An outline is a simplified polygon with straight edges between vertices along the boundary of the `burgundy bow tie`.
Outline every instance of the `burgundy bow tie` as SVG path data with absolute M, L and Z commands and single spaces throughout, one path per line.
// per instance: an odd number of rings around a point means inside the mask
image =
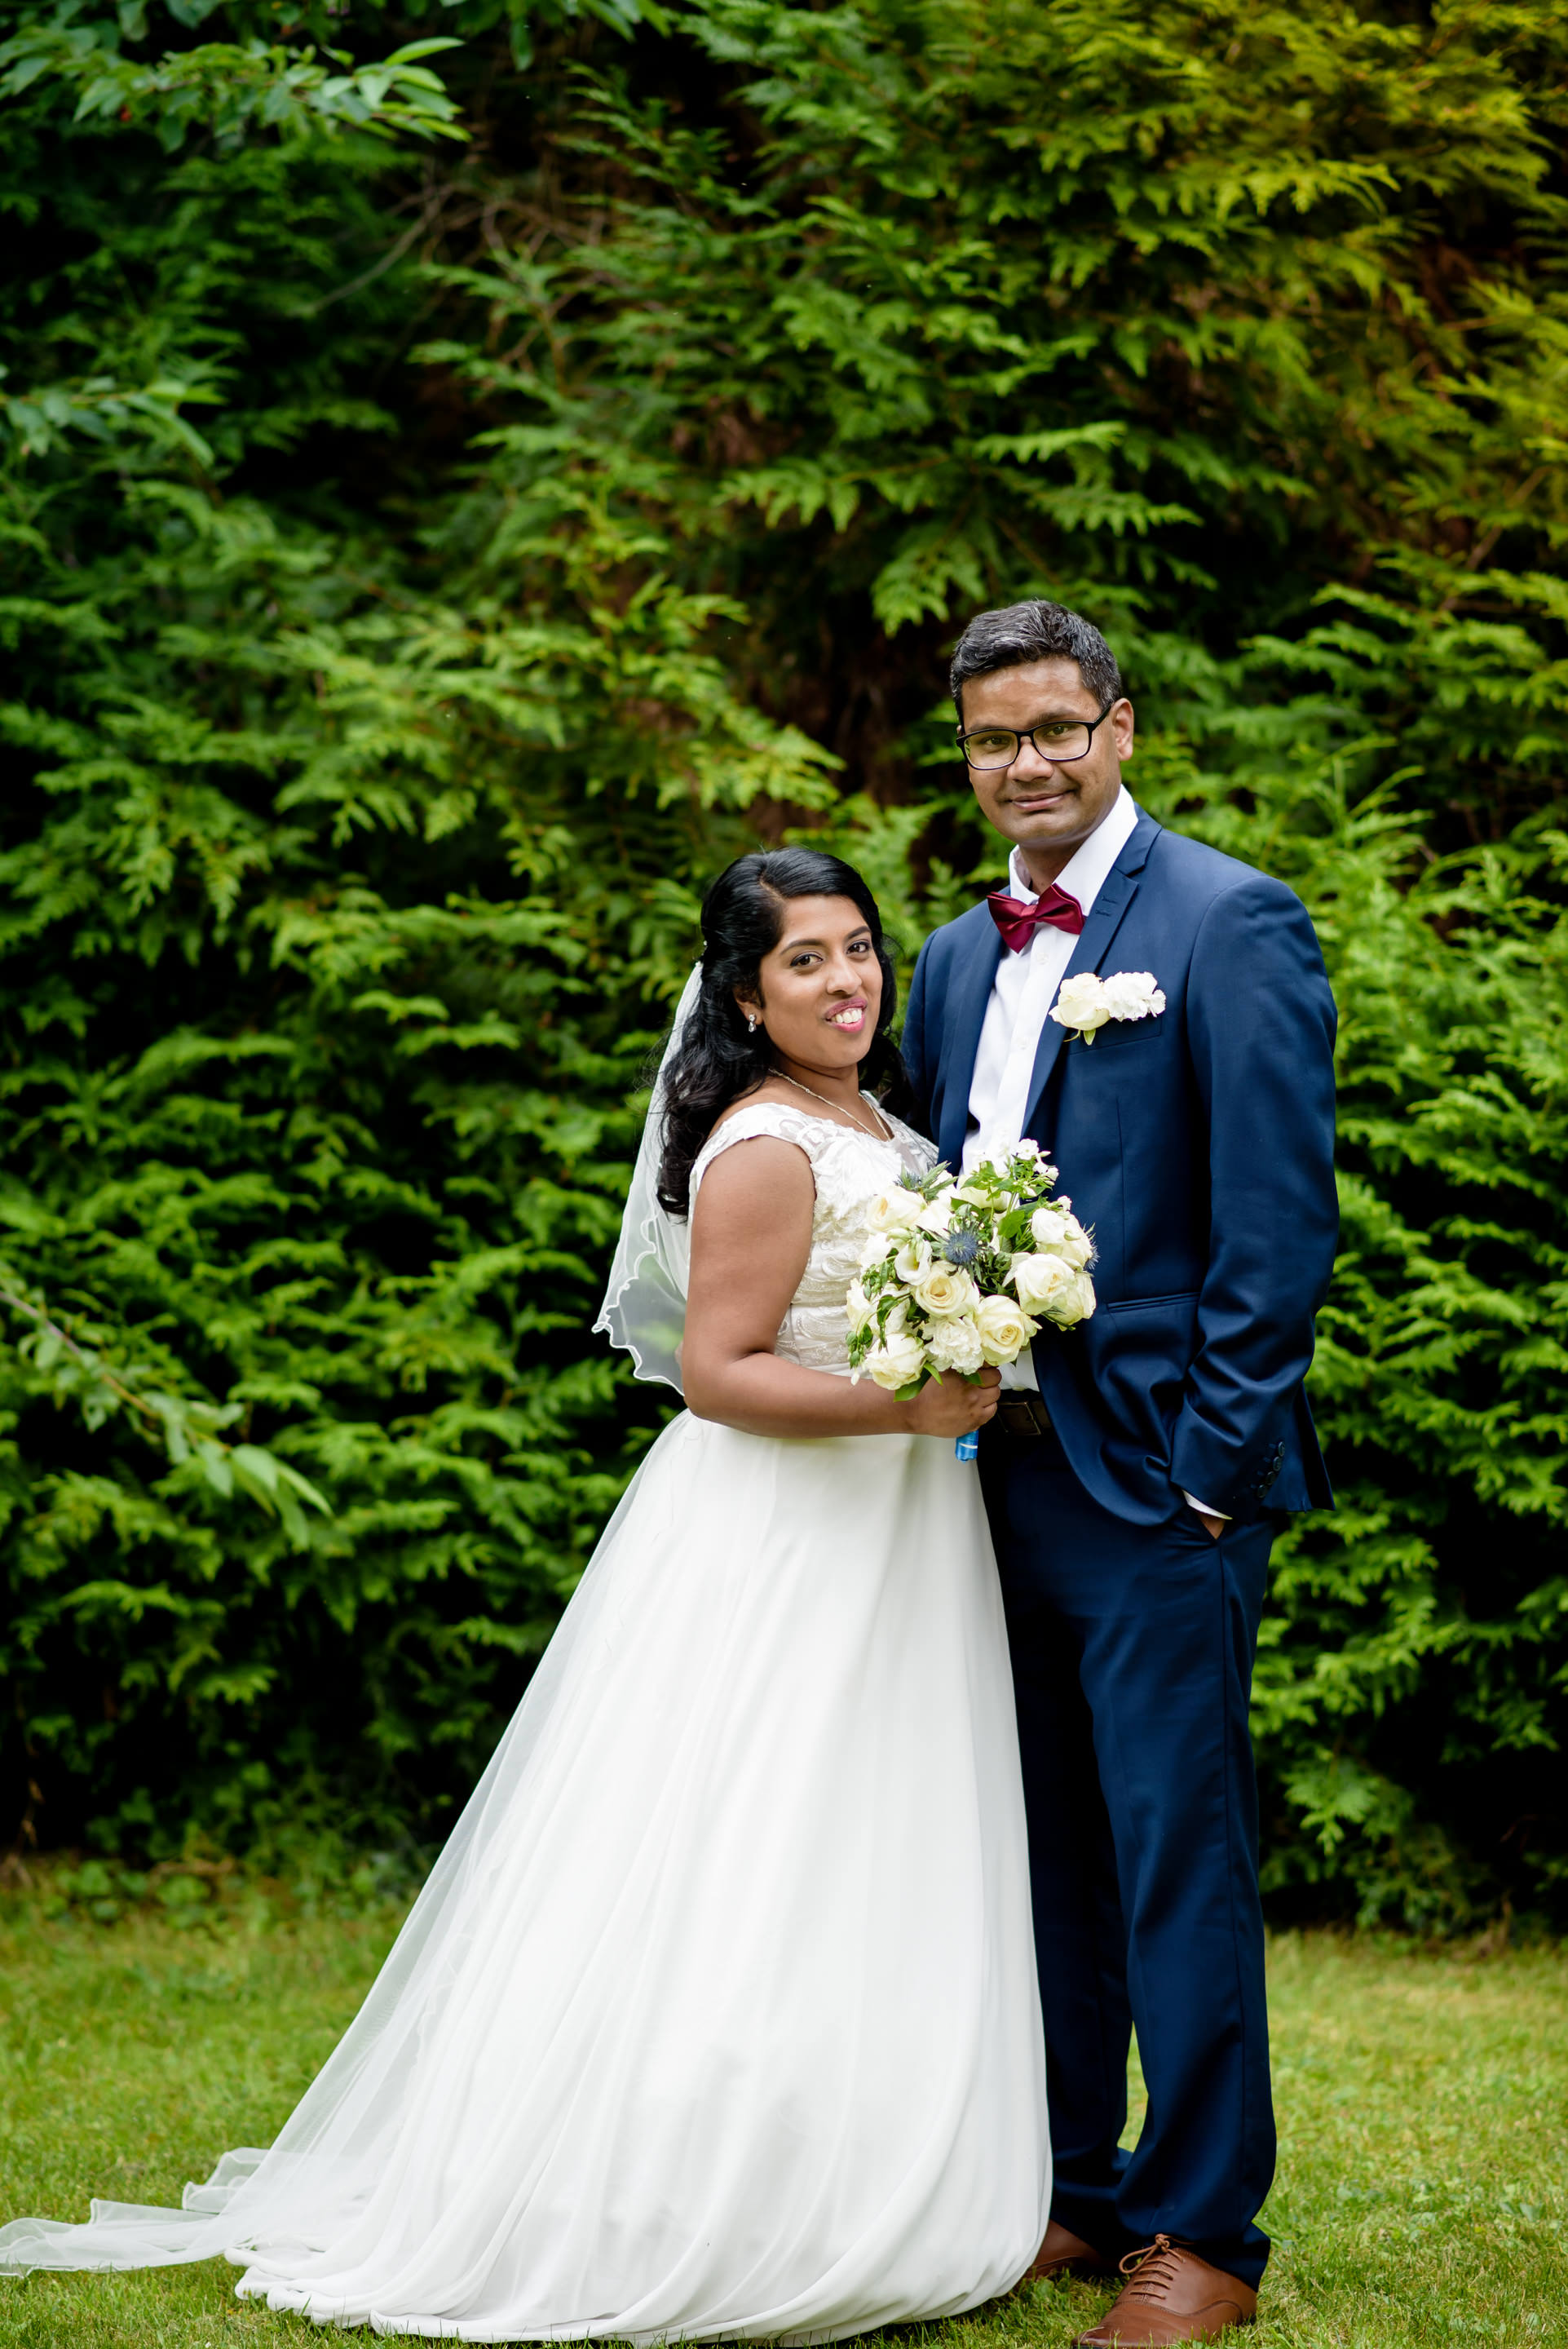
M 1028 946 L 1037 926 L 1047 925 L 1075 936 L 1083 932 L 1085 918 L 1080 904 L 1070 895 L 1053 885 L 1031 904 L 1000 892 L 989 894 L 986 902 L 1006 947 L 1017 953 Z

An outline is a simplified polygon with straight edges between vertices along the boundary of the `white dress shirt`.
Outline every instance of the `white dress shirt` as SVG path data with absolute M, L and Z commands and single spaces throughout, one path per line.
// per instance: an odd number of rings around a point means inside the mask
M 1017 1143 L 1027 1114 L 1035 1062 L 1046 1018 L 1077 944 L 1075 935 L 1042 923 L 1021 951 L 1004 948 L 982 1027 L 968 1100 L 969 1125 L 962 1159 L 965 1172 L 985 1153 Z M 1087 918 L 1116 860 L 1136 826 L 1138 810 L 1123 786 L 1105 818 L 1067 862 L 1055 885 L 1077 900 Z M 1015 845 L 1009 859 L 1009 893 L 1031 905 L 1041 894 L 1030 887 L 1020 850 Z
M 984 1019 L 968 1099 L 969 1123 L 961 1164 L 966 1173 L 980 1155 L 1017 1143 L 1029 1109 L 1034 1069 L 1044 1023 L 1078 942 L 1074 934 L 1041 924 L 1020 951 L 1004 947 Z M 1135 829 L 1139 811 L 1124 785 L 1101 823 L 1074 853 L 1057 878 L 1056 886 L 1077 900 L 1087 918 L 1120 852 Z M 1009 891 L 1021 901 L 1032 905 L 1041 894 L 1030 886 L 1019 847 L 1015 845 L 1009 858 Z M 1031 1353 L 1026 1350 L 1014 1363 L 1001 1367 L 1003 1385 L 1038 1391 Z M 1204 1516 L 1223 1515 L 1185 1493 L 1189 1505 Z

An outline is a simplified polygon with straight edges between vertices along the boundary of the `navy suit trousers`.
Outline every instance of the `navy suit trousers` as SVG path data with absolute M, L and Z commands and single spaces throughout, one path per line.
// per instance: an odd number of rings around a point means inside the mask
M 1255 2286 L 1269 2246 L 1254 2221 L 1273 2177 L 1275 2146 L 1269 2078 L 1255 1783 L 1248 1725 L 1250 1686 L 1274 1517 L 1233 1526 L 1216 1542 L 1176 1494 L 1169 1520 L 1149 1526 L 1113 1516 L 1088 1495 L 1053 1435 L 1019 1439 L 993 1426 L 982 1437 L 980 1464 L 1009 1621 L 1029 1832 L 1034 1920 L 1046 2036 L 1055 2178 L 1053 2216 L 1104 2252 L 1117 2256 L 1164 2231 Z M 1149 2108 L 1135 2150 L 1121 2150 L 1130 2035 L 1135 2029 Z

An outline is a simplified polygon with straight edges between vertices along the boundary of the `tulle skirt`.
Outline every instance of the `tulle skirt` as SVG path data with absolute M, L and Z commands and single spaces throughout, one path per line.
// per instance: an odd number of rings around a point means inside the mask
M 355 2023 L 269 2151 L 232 2151 L 179 2211 L 97 2201 L 87 2226 L 20 2220 L 0 2231 L 0 2270 L 143 2266 L 223 2254 L 244 2266 L 241 2294 L 384 2333 L 489 2342 L 556 2338 L 830 2340 L 887 2323 L 956 2313 L 1011 2287 L 1034 2256 L 1049 2210 L 1050 2165 L 1019 1766 L 1004 1622 L 975 1473 L 936 1439 L 762 1440 L 682 1415 L 656 1443 L 607 1531 L 518 1713 Z

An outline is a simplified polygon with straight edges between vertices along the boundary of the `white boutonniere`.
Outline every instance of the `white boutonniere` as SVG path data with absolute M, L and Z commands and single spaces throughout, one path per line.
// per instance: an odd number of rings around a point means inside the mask
M 1150 972 L 1118 972 L 1103 979 L 1094 973 L 1079 973 L 1064 980 L 1049 1016 L 1090 1046 L 1099 1029 L 1111 1021 L 1134 1021 L 1162 1014 L 1167 1001 Z

